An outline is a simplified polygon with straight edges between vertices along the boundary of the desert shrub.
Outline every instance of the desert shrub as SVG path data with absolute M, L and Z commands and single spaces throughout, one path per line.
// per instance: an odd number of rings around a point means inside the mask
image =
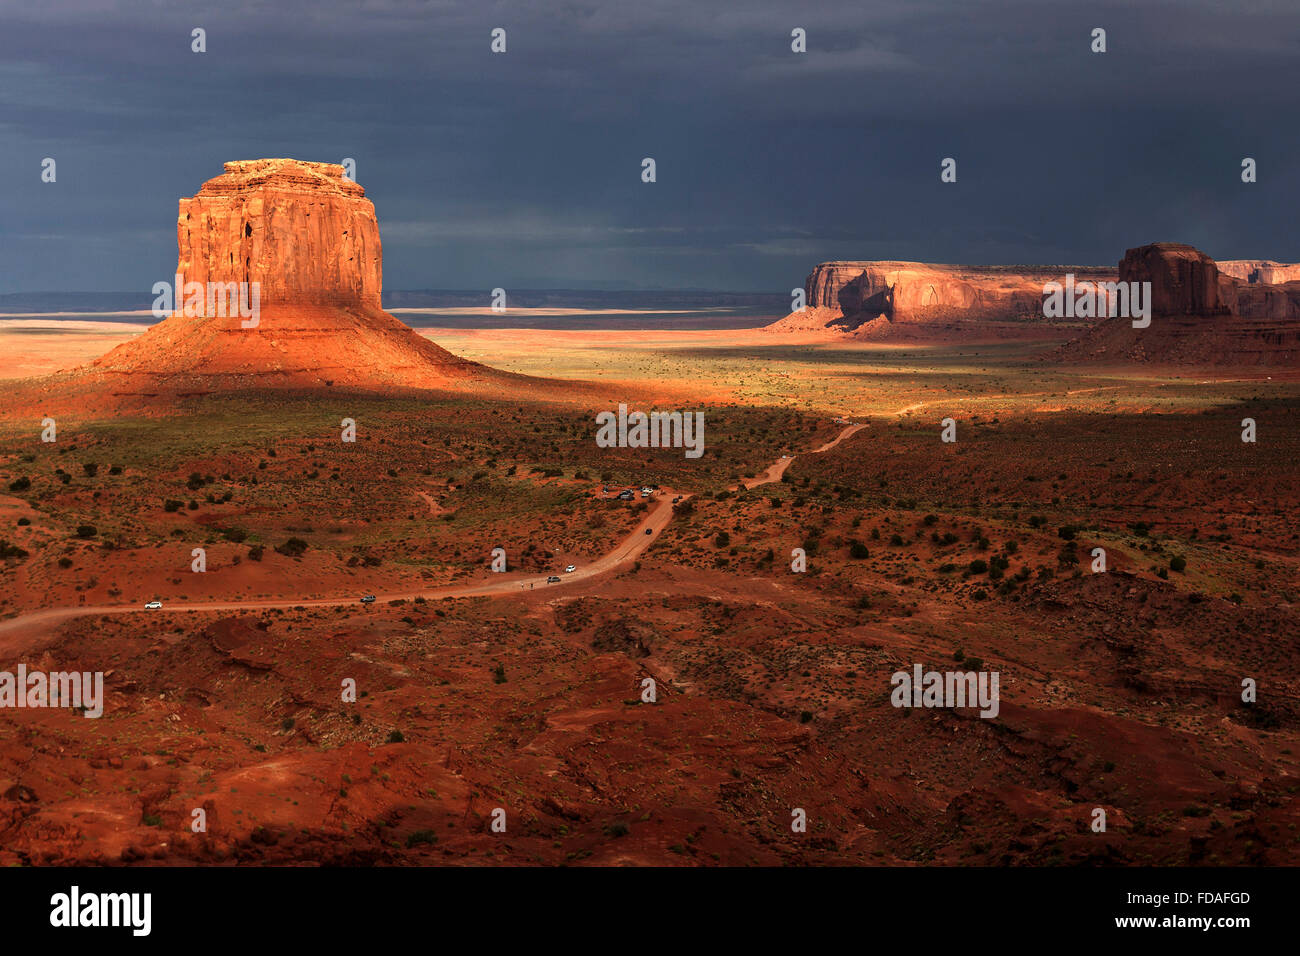
M 1183 572 L 1186 567 L 1186 559 L 1182 556 L 1175 556 L 1170 560 L 1169 565 L 1170 569 L 1176 572 Z
M 297 557 L 302 555 L 308 548 L 308 543 L 302 539 L 295 537 L 291 537 L 285 542 L 275 548 L 277 552 L 290 557 Z
M 31 523 L 30 518 L 22 517 L 17 520 L 17 526 L 29 526 Z
M 411 834 L 407 837 L 406 844 L 407 848 L 412 848 L 418 845 L 427 844 L 434 844 L 438 842 L 438 837 L 433 830 L 427 829 L 422 829 Z
M 0 539 L 0 558 L 5 559 L 20 559 L 28 557 L 29 553 L 24 549 L 3 539 Z
M 395 729 L 388 734 L 387 743 L 400 743 L 405 741 L 404 736 L 400 730 Z
M 183 502 L 173 499 L 166 499 L 164 502 L 164 511 L 170 513 L 178 512 L 183 506 Z
M 109 470 L 109 474 L 114 476 L 122 474 L 122 467 L 117 465 L 112 465 Z
M 22 476 L 10 483 L 8 487 L 11 492 L 19 492 L 28 490 L 31 485 L 30 477 Z
M 66 556 L 59 558 L 58 563 L 60 568 L 66 569 L 71 567 L 73 563 L 72 559 Z
M 720 531 L 715 535 L 714 542 L 717 547 L 726 547 L 730 542 L 729 534 L 725 531 Z
M 88 462 L 83 464 L 83 469 L 86 477 L 93 478 L 97 476 L 99 466 L 95 463 Z
M 83 539 L 95 537 L 97 530 L 95 526 L 87 524 L 78 525 L 76 532 L 76 536 Z
M 851 543 L 849 551 L 851 557 L 855 559 L 864 559 L 869 558 L 870 554 L 868 547 L 861 542 L 856 540 Z
M 988 570 L 988 565 L 986 561 L 982 559 L 974 559 L 969 563 L 968 568 L 971 573 L 978 574 L 986 573 Z
M 251 546 L 248 552 L 248 556 L 251 560 L 256 561 L 262 560 L 264 553 L 264 546 L 260 544 Z

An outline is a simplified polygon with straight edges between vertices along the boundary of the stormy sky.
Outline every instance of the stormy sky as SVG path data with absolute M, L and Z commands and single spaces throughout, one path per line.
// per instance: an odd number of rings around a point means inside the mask
M 1300 260 L 1295 214 L 1300 196 L 1300 3 L 1199 0 L 1091 3 L 1072 0 L 612 0 L 601 2 L 402 0 L 157 3 L 117 0 L 0 0 L 0 292 L 145 290 L 174 271 L 176 205 L 231 160 L 276 156 L 335 162 L 350 156 L 378 213 L 385 254 L 385 288 L 624 287 L 789 291 L 821 259 L 880 258 L 979 263 L 1115 263 L 1127 247 L 1160 240 L 1188 241 L 1216 257 Z M 1258 183 L 1241 183 L 1242 157 L 1258 160 Z M 957 183 L 940 183 L 942 158 L 957 159 Z M 489 51 L 492 28 L 507 29 L 507 53 Z M 658 182 L 641 183 L 641 158 L 655 157 Z M 1108 53 L 1089 51 L 1094 27 L 1106 29 Z M 41 183 L 42 158 L 57 160 L 57 183 Z M 207 53 L 191 53 L 192 28 L 206 30 Z M 808 53 L 791 52 L 793 28 L 806 29 Z

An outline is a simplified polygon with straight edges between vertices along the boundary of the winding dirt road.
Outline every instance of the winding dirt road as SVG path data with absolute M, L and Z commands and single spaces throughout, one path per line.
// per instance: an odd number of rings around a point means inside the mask
M 443 586 L 422 591 L 376 594 L 376 602 L 419 597 L 430 600 L 511 594 L 569 585 L 629 566 L 648 549 L 671 520 L 674 493 L 665 489 L 656 504 L 634 530 L 603 556 L 571 573 L 563 574 L 559 583 L 547 584 L 547 575 L 514 576 L 500 575 L 476 584 Z M 354 593 L 344 597 L 290 600 L 276 599 L 218 602 L 167 603 L 162 610 L 146 611 L 139 604 L 83 606 L 43 609 L 0 621 L 0 650 L 11 651 L 25 638 L 46 631 L 52 626 L 77 617 L 137 613 L 160 615 L 212 611 L 238 611 L 357 605 L 360 596 Z M 746 489 L 778 480 L 795 458 L 779 459 L 760 476 L 745 482 Z M 811 452 L 815 454 L 829 450 L 866 425 L 849 425 L 833 440 Z M 683 492 L 682 501 L 692 496 Z

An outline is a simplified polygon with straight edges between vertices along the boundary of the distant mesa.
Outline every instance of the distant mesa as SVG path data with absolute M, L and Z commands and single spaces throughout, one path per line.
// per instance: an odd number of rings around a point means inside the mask
M 382 250 L 374 208 L 361 186 L 345 178 L 342 165 L 277 158 L 224 163 L 224 173 L 206 182 L 194 197 L 180 200 L 177 225 L 178 257 L 176 273 L 186 284 L 258 284 L 256 326 L 220 297 L 205 294 L 191 301 L 182 288 L 175 290 L 174 313 L 142 334 L 106 354 L 78 373 L 99 378 L 116 394 L 205 393 L 232 389 L 273 387 L 378 389 L 435 387 L 501 373 L 451 355 L 381 309 Z
M 817 264 L 804 283 L 806 307 L 766 327 L 765 331 L 846 340 L 941 340 L 946 339 L 1075 337 L 1052 356 L 1061 360 L 1128 363 L 1145 362 L 1185 365 L 1276 366 L 1300 361 L 1300 265 L 1263 260 L 1215 260 L 1191 246 L 1178 243 L 1156 243 L 1128 250 L 1117 268 L 1070 265 L 969 266 L 893 261 L 834 261 Z M 1074 283 L 1151 282 L 1151 324 L 1136 329 L 1130 316 L 1048 319 L 1044 313 L 1044 286 L 1062 282 L 1072 273 Z
M 1090 266 L 972 266 L 899 261 L 834 261 L 818 264 L 804 283 L 806 310 L 789 315 L 768 328 L 775 332 L 820 332 L 857 339 L 912 338 L 945 333 L 963 333 L 1015 335 L 1044 324 L 1042 305 L 1044 284 L 1072 272 L 1078 280 L 1113 281 L 1118 277 L 1114 268 Z
M 1131 320 L 1123 317 L 1106 318 L 1075 341 L 1060 349 L 1059 358 L 1075 361 L 1147 362 L 1162 364 L 1251 367 L 1293 366 L 1300 358 L 1300 265 L 1260 260 L 1229 260 L 1218 262 L 1188 244 L 1162 242 L 1129 249 L 1118 266 L 1121 281 L 1151 282 L 1151 324 L 1145 328 L 1134 328 Z

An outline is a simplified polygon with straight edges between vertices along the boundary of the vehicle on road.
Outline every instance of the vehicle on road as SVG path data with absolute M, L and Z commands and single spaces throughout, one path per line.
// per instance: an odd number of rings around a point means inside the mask
M 674 504 L 682 500 L 682 496 L 678 495 L 673 498 L 672 501 Z
M 561 577 L 552 575 L 547 577 L 547 583 L 558 583 L 561 581 Z
M 376 601 L 375 595 L 365 595 L 360 598 L 361 603 L 372 603 Z
M 565 568 L 566 573 L 572 573 L 576 571 L 576 565 L 569 565 Z
M 653 528 L 646 528 L 645 530 L 645 534 L 650 536 L 653 532 Z
M 163 605 L 162 605 L 161 601 L 155 600 L 149 602 L 145 605 L 145 609 L 162 609 Z

